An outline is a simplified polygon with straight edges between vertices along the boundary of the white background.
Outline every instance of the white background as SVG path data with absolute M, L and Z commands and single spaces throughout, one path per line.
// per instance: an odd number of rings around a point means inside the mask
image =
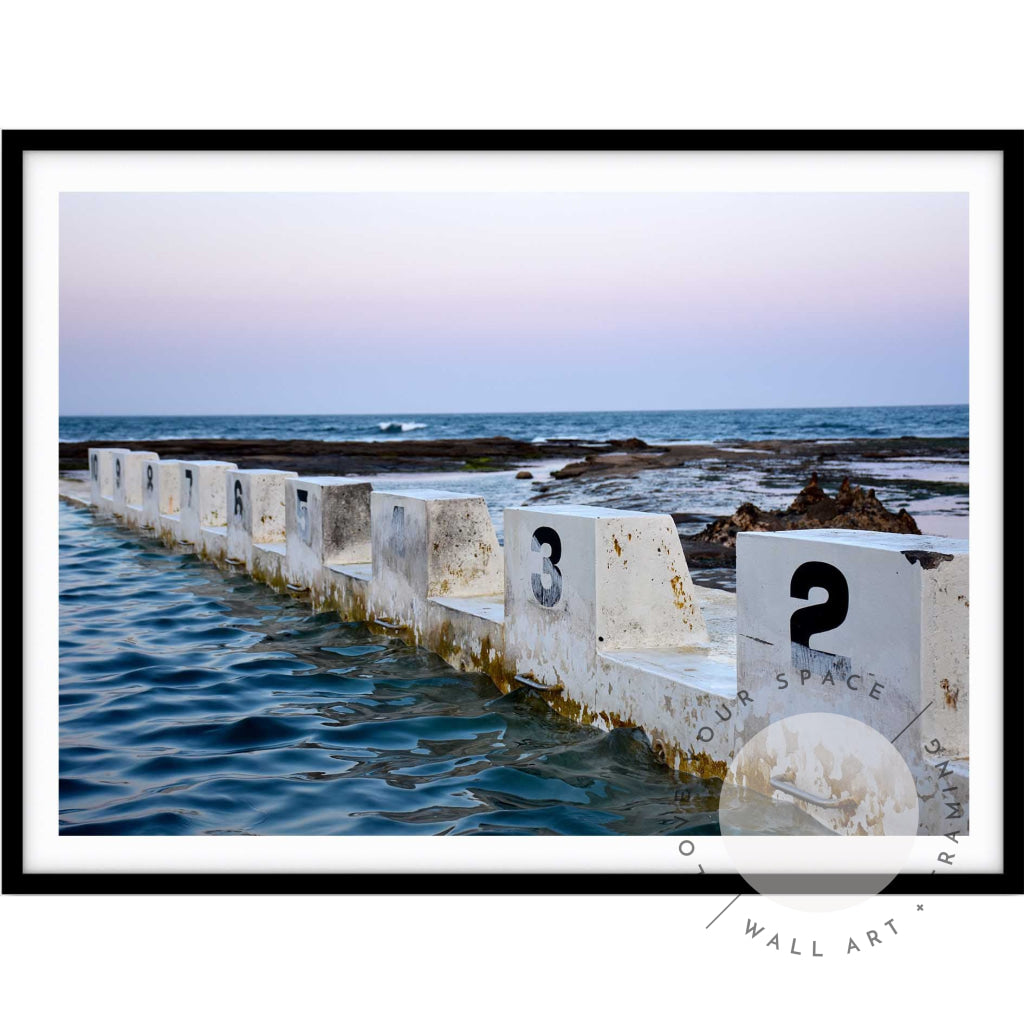
M 0 81 L 0 126 L 52 128 L 358 128 L 913 128 L 1024 127 L 1019 15 L 1015 5 L 986 3 L 732 4 L 643 3 L 378 3 L 371 14 L 348 4 L 207 3 L 170 5 L 41 3 L 5 14 Z M 892 1019 L 896 1010 L 953 1018 L 1017 993 L 1021 899 L 924 899 L 881 900 L 808 924 L 745 896 L 705 935 L 704 927 L 727 898 L 595 898 L 554 899 L 148 898 L 5 898 L 0 901 L 0 997 L 10 1019 L 158 1020 L 311 1017 L 319 1011 L 356 1019 L 613 1017 L 757 1014 L 758 1019 Z M 814 960 L 787 955 L 788 936 L 864 931 L 893 915 L 902 933 L 875 950 Z M 785 928 L 781 954 L 741 938 L 747 901 Z
M 404 871 L 412 859 L 423 871 L 679 871 L 679 859 L 671 837 L 621 837 L 614 843 L 565 836 L 528 844 L 518 837 L 491 837 L 487 844 L 456 836 L 441 844 L 429 837 L 350 837 L 343 841 L 311 837 L 259 837 L 240 844 L 235 837 L 59 837 L 53 824 L 58 818 L 58 559 L 52 539 L 58 533 L 58 503 L 41 505 L 34 496 L 49 492 L 56 471 L 58 411 L 58 214 L 60 193 L 83 191 L 505 191 L 884 191 L 936 190 L 966 193 L 969 197 L 972 489 L 971 670 L 976 680 L 1003 678 L 1000 581 L 996 569 L 1002 561 L 1001 310 L 1000 238 L 1002 221 L 999 160 L 989 152 L 850 152 L 396 153 L 50 152 L 29 152 L 24 162 L 26 379 L 25 446 L 30 455 L 22 483 L 24 537 L 32 556 L 32 577 L 23 605 L 27 644 L 25 704 L 25 772 L 32 785 L 25 816 L 27 871 L 251 871 L 269 861 L 275 871 Z M 1001 851 L 1001 691 L 976 684 L 971 701 L 971 835 L 961 843 L 959 868 L 982 872 L 999 870 Z M 775 837 L 758 845 L 772 854 L 762 869 L 793 870 L 791 841 Z M 720 839 L 708 837 L 701 842 L 701 857 L 707 872 L 721 872 L 730 862 Z M 935 856 L 922 839 L 906 871 L 930 870 Z M 884 840 L 849 838 L 861 856 L 869 843 L 872 857 L 883 855 Z M 815 864 L 820 871 L 838 870 L 835 865 Z M 796 853 L 798 871 L 807 853 Z

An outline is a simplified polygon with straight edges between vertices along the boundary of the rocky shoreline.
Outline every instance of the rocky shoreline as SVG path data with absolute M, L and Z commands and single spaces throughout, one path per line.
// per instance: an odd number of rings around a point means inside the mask
M 517 468 L 526 463 L 550 460 L 578 460 L 594 454 L 663 451 L 635 438 L 591 443 L 576 439 L 558 439 L 537 443 L 498 436 L 489 438 L 375 441 L 371 442 L 302 440 L 192 438 L 157 440 L 117 440 L 61 442 L 59 448 L 59 467 L 62 472 L 86 469 L 89 447 L 121 447 L 154 451 L 163 459 L 209 459 L 235 462 L 240 468 L 268 468 L 293 470 L 303 474 L 328 475 L 368 475 L 392 472 L 411 473 L 461 471 L 491 471 Z
M 815 463 L 854 459 L 863 460 L 946 456 L 963 458 L 969 451 L 967 438 L 861 438 L 826 441 L 801 440 L 733 441 L 710 444 L 659 445 L 632 438 L 594 442 L 571 438 L 532 442 L 499 436 L 487 438 L 375 441 L 341 441 L 201 438 L 197 439 L 76 441 L 59 443 L 59 467 L 61 471 L 86 469 L 89 447 L 125 447 L 155 451 L 162 458 L 210 459 L 232 461 L 242 468 L 287 468 L 302 473 L 326 475 L 364 475 L 394 472 L 490 471 L 517 468 L 532 462 L 566 460 L 566 465 L 551 474 L 555 480 L 630 476 L 649 470 L 664 470 L 715 458 L 727 464 L 756 464 L 775 458 L 812 467 Z
M 902 438 L 855 438 L 830 441 L 810 440 L 789 440 L 735 441 L 712 444 L 689 444 L 645 447 L 641 450 L 608 453 L 588 452 L 582 460 L 567 465 L 552 475 L 556 480 L 587 477 L 614 477 L 633 474 L 646 470 L 675 468 L 707 459 L 717 459 L 736 464 L 755 464 L 770 458 L 782 458 L 810 465 L 842 459 L 875 460 L 966 456 L 969 452 L 969 440 L 965 438 Z

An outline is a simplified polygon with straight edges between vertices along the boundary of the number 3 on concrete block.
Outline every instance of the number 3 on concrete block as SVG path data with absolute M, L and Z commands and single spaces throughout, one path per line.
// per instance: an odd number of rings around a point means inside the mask
M 543 607 L 554 607 L 562 596 L 562 574 L 557 566 L 561 556 L 561 542 L 556 530 L 542 525 L 533 534 L 531 540 L 531 551 L 541 553 L 545 544 L 549 546 L 550 554 L 542 557 L 541 572 L 531 574 L 531 583 L 534 596 Z M 550 586 L 544 586 L 544 575 L 550 579 Z

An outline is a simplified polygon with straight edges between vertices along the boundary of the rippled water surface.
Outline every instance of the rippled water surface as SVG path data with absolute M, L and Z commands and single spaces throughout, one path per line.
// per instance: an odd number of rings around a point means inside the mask
M 90 512 L 60 507 L 60 834 L 404 834 L 674 834 L 717 831 L 717 784 L 676 775 L 659 764 L 640 735 L 628 729 L 605 733 L 572 724 L 550 712 L 540 697 L 522 691 L 503 697 L 485 676 L 459 673 L 436 656 L 327 614 L 312 614 L 309 607 L 238 575 L 228 576 L 194 558 L 96 521 Z

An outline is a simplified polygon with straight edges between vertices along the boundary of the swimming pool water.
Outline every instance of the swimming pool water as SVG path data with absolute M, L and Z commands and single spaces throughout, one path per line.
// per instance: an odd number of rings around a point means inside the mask
M 240 574 L 230 574 L 94 519 L 90 511 L 60 506 L 60 829 L 61 835 L 431 835 L 717 834 L 718 783 L 676 774 L 659 763 L 638 731 L 622 729 L 605 733 L 561 719 L 532 691 L 502 695 L 486 676 L 458 672 L 435 655 L 282 596 Z

